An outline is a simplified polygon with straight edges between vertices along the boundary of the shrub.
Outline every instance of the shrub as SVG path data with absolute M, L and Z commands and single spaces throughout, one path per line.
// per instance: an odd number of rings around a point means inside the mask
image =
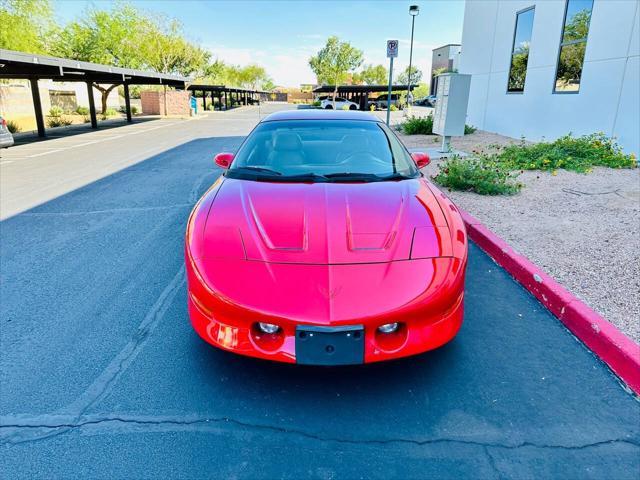
M 369 109 L 371 112 L 376 111 L 376 106 L 375 104 L 371 104 L 369 107 Z
M 138 107 L 134 105 L 131 106 L 131 111 L 132 115 L 136 115 L 138 112 Z
M 8 120 L 6 126 L 10 133 L 15 134 L 13 133 L 18 133 L 22 131 L 22 127 L 16 122 L 12 120 Z
M 103 117 L 110 117 L 117 116 L 118 114 L 118 113 L 115 109 L 111 108 L 109 108 L 103 113 Z
M 347 105 L 343 105 L 341 108 L 341 110 L 349 111 L 347 110 L 349 110 L 349 106 Z
M 75 113 L 77 113 L 79 115 L 85 116 L 90 114 L 90 111 L 88 107 L 80 106 L 78 106 L 75 111 Z
M 433 132 L 433 117 L 431 114 L 426 117 L 409 116 L 409 118 L 399 125 L 401 131 L 408 135 L 420 134 L 431 135 Z
M 63 126 L 67 126 L 72 124 L 72 120 L 64 117 L 60 115 L 61 116 L 49 116 L 47 120 L 47 124 L 50 128 Z
M 638 166 L 634 156 L 624 154 L 621 148 L 614 140 L 607 137 L 601 132 L 576 138 L 570 134 L 551 142 L 544 142 L 530 145 L 522 144 L 507 146 L 499 153 L 500 161 L 513 170 L 537 170 L 554 171 L 558 169 L 563 169 L 583 173 L 589 173 L 594 166 L 600 166 L 614 168 L 634 168 Z
M 321 105 L 321 101 L 317 100 L 313 102 L 313 106 L 316 107 L 320 107 Z
M 464 130 L 464 134 L 466 135 L 474 133 L 477 129 L 477 128 L 471 125 L 465 124 Z
M 391 104 L 389 108 L 391 112 L 392 111 L 397 111 L 398 109 L 396 105 L 395 104 Z
M 64 114 L 64 110 L 61 107 L 57 106 L 52 106 L 49 111 L 49 117 L 60 117 Z
M 463 158 L 455 155 L 439 165 L 439 172 L 433 178 L 437 183 L 452 190 L 469 191 L 484 195 L 515 194 L 524 186 L 514 179 L 519 176 L 498 160 L 495 155 Z

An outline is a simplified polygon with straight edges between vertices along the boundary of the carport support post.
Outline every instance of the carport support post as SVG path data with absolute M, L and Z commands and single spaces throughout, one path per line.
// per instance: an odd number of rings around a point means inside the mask
M 132 121 L 130 98 L 129 85 L 126 83 L 124 83 L 124 90 L 125 106 L 127 122 L 131 123 Z
M 94 129 L 97 129 L 97 118 L 96 113 L 95 102 L 93 92 L 93 87 L 92 82 L 86 82 L 87 84 L 88 97 L 91 123 L 91 127 Z
M 36 120 L 38 135 L 40 137 L 45 137 L 45 128 L 40 95 L 38 87 L 38 82 L 36 78 L 30 78 L 30 83 L 32 95 L 34 109 Z
M 224 102 L 225 108 L 223 109 L 227 110 L 228 108 L 227 92 L 225 89 L 224 94 Z

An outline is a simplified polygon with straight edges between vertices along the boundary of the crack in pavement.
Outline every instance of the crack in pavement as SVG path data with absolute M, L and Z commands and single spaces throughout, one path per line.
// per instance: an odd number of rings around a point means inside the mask
M 640 439 L 628 438 L 601 440 L 589 443 L 573 445 L 530 442 L 526 441 L 515 443 L 501 443 L 455 438 L 434 438 L 421 440 L 404 438 L 360 439 L 334 437 L 292 428 L 248 422 L 226 417 L 178 417 L 99 415 L 75 417 L 59 415 L 60 416 L 42 415 L 29 418 L 22 416 L 0 417 L 0 439 L 4 438 L 9 443 L 19 443 L 39 440 L 74 429 L 106 426 L 108 431 L 113 431 L 113 427 L 122 424 L 133 426 L 131 430 L 117 428 L 118 434 L 132 431 L 141 426 L 170 427 L 163 430 L 178 431 L 185 427 L 202 427 L 200 428 L 189 428 L 190 431 L 206 431 L 214 425 L 220 424 L 290 435 L 296 435 L 315 441 L 359 445 L 374 445 L 405 444 L 419 446 L 442 443 L 454 443 L 488 448 L 517 449 L 528 447 L 544 449 L 580 450 L 609 444 L 624 443 L 640 448 Z M 6 435 L 1 433 L 7 431 Z
M 105 397 L 122 374 L 134 360 L 143 347 L 150 335 L 157 326 L 172 303 L 177 293 L 185 283 L 185 268 L 184 263 L 169 283 L 163 290 L 138 326 L 131 339 L 84 392 L 76 400 L 66 407 L 59 410 L 65 413 L 44 415 L 40 418 L 69 418 L 68 425 L 61 425 L 52 427 L 55 431 L 47 432 L 33 439 L 40 439 L 63 433 L 63 428 L 69 429 L 79 425 L 80 420 L 86 411 Z M 12 444 L 12 432 L 5 434 L 0 434 L 0 438 Z M 0 417 L 0 430 L 10 427 L 4 419 L 8 417 Z M 41 428 L 52 430 L 45 423 Z

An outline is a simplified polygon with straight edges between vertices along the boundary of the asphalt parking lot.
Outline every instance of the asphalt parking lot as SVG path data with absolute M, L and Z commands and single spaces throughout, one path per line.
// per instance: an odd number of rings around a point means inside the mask
M 192 331 L 187 317 L 182 238 L 190 208 L 221 172 L 212 163 L 213 153 L 236 148 L 268 106 L 214 114 L 195 121 L 164 120 L 20 146 L 0 154 L 1 209 L 0 360 L 0 477 L 5 478 L 140 478 L 144 477 L 217 478 L 587 478 L 637 479 L 640 468 L 640 402 L 549 313 L 478 248 L 471 244 L 467 283 L 465 323 L 457 338 L 441 349 L 401 361 L 357 367 L 325 369 L 273 364 L 231 355 L 208 346 Z

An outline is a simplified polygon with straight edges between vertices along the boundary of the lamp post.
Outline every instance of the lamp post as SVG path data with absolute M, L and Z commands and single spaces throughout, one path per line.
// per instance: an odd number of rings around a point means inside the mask
M 411 108 L 413 101 L 413 96 L 411 91 L 412 63 L 412 56 L 413 44 L 414 30 L 415 18 L 419 13 L 419 5 L 411 5 L 409 8 L 409 14 L 411 15 L 412 19 L 411 37 L 410 48 L 409 68 L 408 73 L 408 95 L 407 95 L 410 100 L 408 103 Z

